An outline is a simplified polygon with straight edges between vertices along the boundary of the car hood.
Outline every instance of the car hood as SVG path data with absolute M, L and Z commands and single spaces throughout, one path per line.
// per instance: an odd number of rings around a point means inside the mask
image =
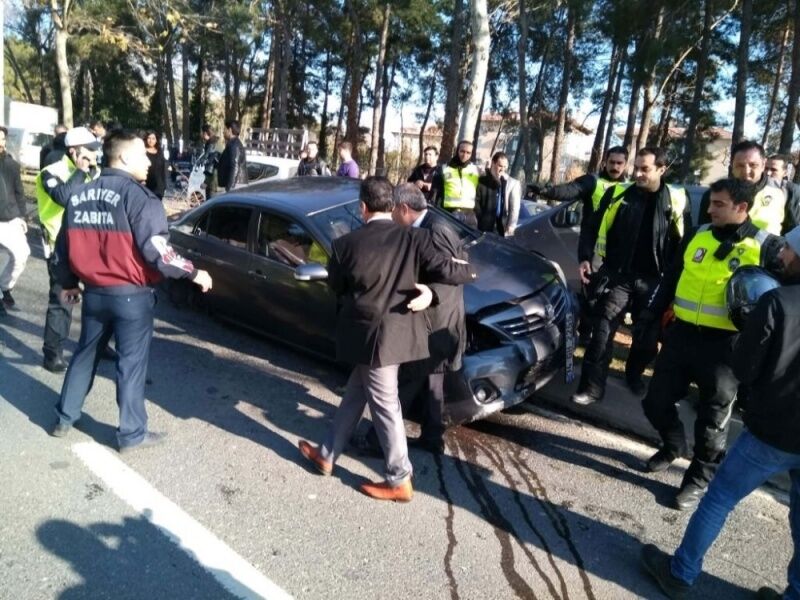
M 557 272 L 551 263 L 539 255 L 519 247 L 508 241 L 489 235 L 485 235 L 467 246 L 470 261 L 479 276 L 477 281 L 464 286 L 465 305 L 467 313 L 474 313 L 492 305 L 508 302 L 512 302 L 535 293 L 559 278 Z

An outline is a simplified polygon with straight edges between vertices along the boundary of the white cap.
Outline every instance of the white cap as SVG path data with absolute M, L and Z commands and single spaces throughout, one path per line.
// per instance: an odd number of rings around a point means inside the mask
M 792 250 L 800 257 L 800 226 L 797 226 L 785 234 L 784 237 L 785 240 Z
M 82 146 L 92 150 L 97 150 L 101 148 L 102 144 L 88 128 L 84 127 L 75 127 L 68 130 L 65 137 L 65 147 L 75 147 Z

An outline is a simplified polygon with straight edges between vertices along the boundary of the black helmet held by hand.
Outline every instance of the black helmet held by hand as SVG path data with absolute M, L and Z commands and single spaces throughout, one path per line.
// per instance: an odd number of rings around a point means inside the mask
M 743 330 L 748 316 L 754 309 L 760 297 L 765 293 L 780 286 L 778 280 L 760 266 L 747 265 L 738 268 L 732 275 L 727 284 L 725 294 L 726 302 L 730 319 L 739 331 Z

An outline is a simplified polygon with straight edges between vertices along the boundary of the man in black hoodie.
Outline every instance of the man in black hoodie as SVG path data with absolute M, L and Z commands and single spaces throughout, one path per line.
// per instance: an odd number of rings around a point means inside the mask
M 57 125 L 55 129 L 55 136 L 52 142 L 41 149 L 40 154 L 40 170 L 44 170 L 48 166 L 60 161 L 67 152 L 65 141 L 67 129 L 62 125 Z
M 692 585 L 701 572 L 704 556 L 719 534 L 728 515 L 741 500 L 776 474 L 788 471 L 791 479 L 789 520 L 795 553 L 788 567 L 788 586 L 783 593 L 765 587 L 758 591 L 758 598 L 800 599 L 800 403 L 797 398 L 800 387 L 800 246 L 800 226 L 786 234 L 786 244 L 779 253 L 788 285 L 767 292 L 760 299 L 733 348 L 732 362 L 733 372 L 742 384 L 749 388 L 743 418 L 746 427 L 730 449 L 688 525 L 682 541 L 672 558 L 652 544 L 642 548 L 642 561 L 670 598 L 686 597 Z

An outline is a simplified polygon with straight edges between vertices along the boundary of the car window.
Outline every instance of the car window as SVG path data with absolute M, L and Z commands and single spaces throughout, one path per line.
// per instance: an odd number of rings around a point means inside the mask
M 279 173 L 279 167 L 272 165 L 248 162 L 247 167 L 248 177 L 249 181 L 257 181 L 257 180 L 275 176 Z
M 582 218 L 583 203 L 576 201 L 566 206 L 561 210 L 556 211 L 551 218 L 551 221 L 554 227 L 561 228 L 572 228 L 580 225 Z
M 258 236 L 256 248 L 259 255 L 268 257 L 291 267 L 295 267 L 308 262 L 317 262 L 323 264 L 327 264 L 328 257 L 322 248 L 301 225 L 282 217 L 267 213 L 261 213 L 259 221 Z
M 201 219 L 195 228 L 195 232 L 202 235 L 199 231 L 201 225 L 205 227 L 204 233 L 208 237 L 217 239 L 232 246 L 243 248 L 247 248 L 247 236 L 251 213 L 251 209 L 237 206 L 217 206 L 209 210 L 205 219 Z

